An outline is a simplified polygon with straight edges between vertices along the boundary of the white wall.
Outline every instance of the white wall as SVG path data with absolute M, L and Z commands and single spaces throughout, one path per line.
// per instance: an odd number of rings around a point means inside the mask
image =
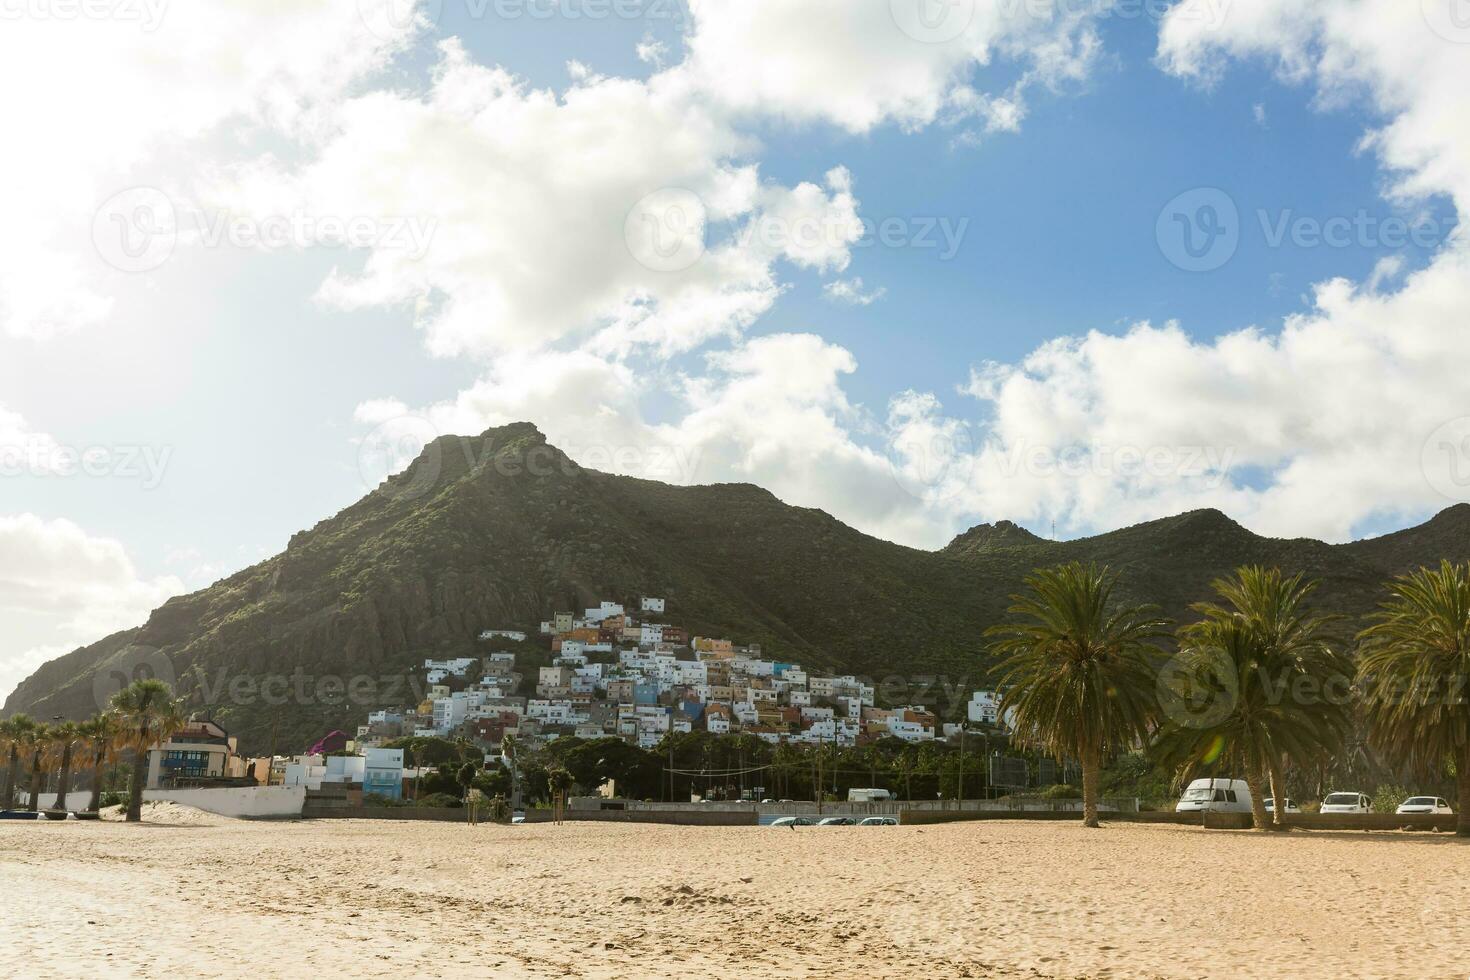
M 90 806 L 92 793 L 90 789 L 83 791 L 69 791 L 67 795 L 67 804 L 66 809 L 75 811 L 84 810 Z M 41 793 L 39 797 L 39 805 L 41 809 L 55 808 L 56 793 Z M 25 807 L 29 801 L 29 793 L 21 791 L 18 795 L 21 801 L 20 807 Z
M 207 789 L 150 790 L 143 792 L 144 801 L 168 800 L 209 812 L 230 817 L 275 817 L 300 816 L 304 805 L 306 786 L 281 786 L 261 787 L 248 787 Z

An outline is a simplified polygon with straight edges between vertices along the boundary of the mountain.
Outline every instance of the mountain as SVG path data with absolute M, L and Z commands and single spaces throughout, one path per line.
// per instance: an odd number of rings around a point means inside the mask
M 762 644 L 766 656 L 875 678 L 943 678 L 910 691 L 901 682 L 880 686 L 880 697 L 944 705 L 950 694 L 961 700 L 985 678 L 984 629 L 1003 618 L 1009 596 L 1033 567 L 1073 559 L 1106 562 L 1120 572 L 1120 592 L 1131 601 L 1155 601 L 1177 619 L 1208 594 L 1210 580 L 1245 562 L 1276 565 L 1322 578 L 1321 604 L 1356 617 L 1373 608 L 1386 577 L 1417 564 L 1470 557 L 1470 507 L 1455 507 L 1419 528 L 1351 545 L 1262 538 L 1215 511 L 1193 512 L 1067 543 L 1044 540 L 1009 522 L 978 526 L 931 553 L 863 535 L 820 510 L 792 507 L 750 484 L 678 487 L 582 469 L 528 424 L 513 424 L 472 437 L 444 437 L 429 445 L 411 465 L 355 504 L 292 538 L 285 552 L 157 609 L 145 623 L 43 665 L 8 697 L 3 712 L 80 717 L 96 711 L 120 676 L 137 676 L 140 665 L 175 681 L 176 690 L 238 734 L 246 751 L 296 751 L 333 727 L 351 731 L 371 707 L 409 702 L 415 689 L 404 682 L 425 659 L 480 655 L 492 648 L 476 639 L 485 628 L 534 629 L 555 611 L 652 595 L 669 599 L 668 621 L 700 634 Z M 547 662 L 545 643 L 534 638 L 514 646 L 527 667 Z

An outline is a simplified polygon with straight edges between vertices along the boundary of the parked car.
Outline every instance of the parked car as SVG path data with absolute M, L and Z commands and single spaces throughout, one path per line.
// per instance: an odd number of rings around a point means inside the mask
M 898 826 L 898 821 L 895 817 L 877 816 L 873 816 L 862 819 L 859 823 L 858 826 Z
M 1182 795 L 1176 807 L 1176 812 L 1230 812 L 1251 813 L 1251 795 L 1247 784 L 1243 779 L 1205 778 L 1192 781 Z
M 854 826 L 856 822 L 853 818 L 844 816 L 829 816 L 819 820 L 817 826 Z
M 792 817 L 785 817 L 779 818 L 771 823 L 770 826 L 777 827 L 805 827 L 812 826 L 812 821 L 805 817 L 796 816 Z
M 1423 814 L 1446 815 L 1455 813 L 1444 798 L 1421 796 L 1407 798 L 1396 810 L 1396 814 Z
M 775 804 L 777 801 L 771 798 L 761 799 L 760 802 L 762 805 Z
M 1319 812 L 1326 814 L 1364 814 L 1372 812 L 1372 803 L 1368 796 L 1360 792 L 1335 792 L 1329 794 L 1323 801 Z
M 1289 798 L 1285 802 L 1285 813 L 1302 813 L 1301 809 L 1297 802 Z M 1268 812 L 1274 812 L 1274 798 L 1268 797 L 1264 799 L 1265 810 Z

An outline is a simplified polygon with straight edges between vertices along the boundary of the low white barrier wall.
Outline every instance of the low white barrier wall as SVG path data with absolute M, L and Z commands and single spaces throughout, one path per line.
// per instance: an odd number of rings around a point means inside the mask
M 166 800 L 224 816 L 244 818 L 297 817 L 301 815 L 306 795 L 305 786 L 252 787 L 166 790 L 144 790 L 144 801 Z
M 68 791 L 65 809 L 76 811 L 90 807 L 92 794 L 90 790 L 84 791 Z M 55 809 L 57 793 L 40 793 L 39 798 L 39 808 L 44 809 Z M 20 799 L 20 806 L 25 807 L 29 802 L 29 793 L 21 792 L 18 795 Z

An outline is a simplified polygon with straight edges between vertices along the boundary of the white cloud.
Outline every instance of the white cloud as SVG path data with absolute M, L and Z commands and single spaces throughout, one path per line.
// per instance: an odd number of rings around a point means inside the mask
M 370 33 L 363 18 L 391 0 L 214 0 L 210 3 L 120 4 L 115 9 L 146 11 L 147 18 L 46 15 L 52 8 L 42 4 L 38 14 L 6 18 L 0 40 L 0 125 L 9 150 L 0 156 L 0 208 L 12 233 L 0 237 L 0 334 L 39 339 L 104 321 L 111 312 L 117 275 L 93 251 L 92 224 L 97 207 L 118 191 L 144 183 L 185 195 L 194 166 L 207 157 L 218 126 L 229 120 L 237 126 L 231 137 L 240 141 L 259 129 L 302 135 L 318 125 L 323 110 L 363 75 L 383 65 L 416 31 L 412 22 Z M 281 30 L 280 18 L 289 12 L 291 30 Z
M 695 28 L 687 40 L 689 55 L 684 67 L 695 85 L 735 112 L 782 117 L 801 122 L 828 122 L 859 133 L 890 122 L 916 129 L 942 118 L 981 110 L 992 121 L 997 117 L 989 102 L 967 83 L 974 69 L 1004 59 L 1021 75 L 1003 98 L 999 118 L 1017 114 L 1021 92 L 1032 83 L 1054 84 L 1083 76 L 1098 50 L 1088 5 L 1045 3 L 970 3 L 928 4 L 923 0 L 755 0 L 691 0 Z
M 1427 268 L 1406 276 L 1403 256 L 1385 257 L 1363 285 L 1337 279 L 1318 286 L 1311 311 L 1288 319 L 1276 335 L 1249 327 L 1209 341 L 1193 341 L 1176 325 L 1139 325 L 1121 337 L 1095 333 L 1052 341 L 1015 365 L 987 365 L 976 371 L 968 389 L 986 408 L 979 446 L 956 462 L 970 473 L 964 509 L 1027 519 L 1057 518 L 1075 530 L 1106 528 L 1198 506 L 1219 506 L 1260 532 L 1344 540 L 1368 520 L 1413 518 L 1466 498 L 1470 422 L 1456 420 L 1470 403 L 1470 381 L 1456 368 L 1470 353 L 1463 322 L 1470 305 L 1470 253 L 1461 239 L 1447 244 Z M 1470 204 L 1470 121 L 1457 96 L 1470 85 L 1467 50 L 1431 30 L 1418 5 L 1379 0 L 1346 3 L 1236 0 L 1223 22 L 1201 16 L 1205 0 L 1175 6 L 1161 30 L 1159 62 L 1182 77 L 1219 85 L 1231 57 L 1269 56 L 1289 83 L 1316 85 L 1318 105 L 1326 112 L 1364 98 L 1388 121 L 1364 137 L 1393 177 L 1388 193 L 1403 201 L 1446 193 L 1464 214 Z
M 90 535 L 68 520 L 47 521 L 31 514 L 0 516 L 0 610 L 8 626 L 0 644 L 0 696 L 5 695 L 44 661 L 122 629 L 142 625 L 150 612 L 168 598 L 185 590 L 182 581 L 170 575 L 149 579 L 140 576 L 120 542 Z
M 885 287 L 879 287 L 867 292 L 862 277 L 855 277 L 847 280 L 840 279 L 826 283 L 823 288 L 824 294 L 827 298 L 835 302 L 848 305 L 869 306 L 883 297 L 887 292 Z

